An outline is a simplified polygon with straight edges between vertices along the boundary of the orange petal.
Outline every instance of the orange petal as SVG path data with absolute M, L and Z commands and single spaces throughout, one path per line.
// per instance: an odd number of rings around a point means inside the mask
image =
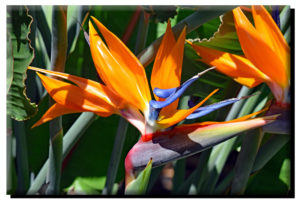
M 81 111 L 79 111 L 68 108 L 64 105 L 61 105 L 57 103 L 56 103 L 52 105 L 48 110 L 41 118 L 40 120 L 35 123 L 32 127 L 33 128 L 38 126 L 53 119 L 62 115 L 73 113 L 77 113 Z
M 157 121 L 157 123 L 160 127 L 165 128 L 167 128 L 174 125 L 179 122 L 183 120 L 192 113 L 204 103 L 214 94 L 219 90 L 217 89 L 216 88 L 213 92 L 208 95 L 208 96 L 195 106 L 189 109 L 181 109 L 174 112 L 173 113 L 170 117 L 160 117 L 161 120 Z
M 89 22 L 90 40 L 90 47 L 94 63 L 96 67 L 97 71 L 102 79 L 108 87 L 125 100 L 130 104 L 140 109 L 144 112 L 148 109 L 149 101 L 151 100 L 150 93 L 144 69 L 141 68 L 140 64 L 132 54 L 118 38 L 111 33 L 99 22 L 95 21 L 98 27 L 103 32 L 102 34 L 109 40 L 105 41 L 110 44 L 113 51 L 109 50 L 102 40 L 93 26 L 91 22 Z M 117 55 L 117 53 L 120 49 L 120 51 Z
M 269 77 L 270 77 L 272 81 L 277 83 L 283 87 L 288 86 L 288 78 L 286 74 L 286 69 L 279 56 L 274 52 L 265 39 L 271 36 L 265 36 L 264 33 L 259 33 L 253 26 L 249 21 L 240 8 L 233 9 L 236 30 L 238 35 L 241 46 L 245 55 L 255 66 Z
M 256 29 L 264 38 L 268 44 L 276 54 L 281 60 L 284 65 L 285 69 L 289 78 L 290 72 L 290 48 L 288 44 L 276 23 L 275 22 L 272 17 L 264 7 L 265 6 L 252 6 L 253 13 L 253 17 Z
M 115 94 L 105 86 L 97 82 L 87 79 L 71 75 L 64 73 L 47 70 L 29 66 L 28 69 L 44 73 L 64 79 L 68 80 L 74 83 L 79 87 L 84 90 L 104 100 L 109 104 L 115 107 L 120 109 L 124 108 L 123 104 L 122 99 Z
M 211 66 L 215 66 L 218 71 L 229 76 L 233 78 L 238 82 L 249 87 L 253 87 L 265 81 L 271 80 L 263 73 L 252 64 L 250 60 L 242 56 L 237 55 L 224 52 L 209 48 L 198 45 L 193 44 L 188 41 L 197 53 L 201 58 L 200 60 L 207 64 Z
M 171 67 L 167 67 L 162 65 L 163 60 L 165 60 L 168 56 L 175 45 L 176 41 L 173 33 L 171 27 L 170 21 L 168 21 L 167 28 L 164 36 L 157 52 L 153 66 L 151 77 L 151 83 L 152 89 L 157 88 L 166 89 L 171 87 L 168 86 L 169 82 L 168 76 L 165 76 L 167 72 L 169 72 Z M 161 101 L 158 97 L 154 95 L 156 100 Z M 174 86 L 177 87 L 179 86 Z
M 149 100 L 151 100 L 151 96 L 149 88 L 148 82 L 145 71 L 143 66 L 137 58 L 120 39 L 106 28 L 102 23 L 95 18 L 91 17 L 100 31 L 104 38 L 106 43 L 108 46 L 111 53 L 116 60 L 124 67 L 124 66 L 128 67 L 130 71 L 134 73 L 135 78 L 137 82 L 141 88 L 141 91 L 145 97 Z
M 176 43 L 172 32 L 170 22 L 168 22 L 168 26 L 161 45 L 159 49 L 158 55 L 155 61 L 151 77 L 151 83 L 152 89 L 156 88 L 165 89 L 174 88 L 180 86 L 182 67 L 183 55 L 185 38 L 186 32 L 186 28 L 183 29 Z M 176 101 L 161 110 L 160 114 L 164 116 L 169 116 L 177 110 L 178 103 L 179 99 L 176 100 Z M 162 101 L 165 99 L 159 98 L 159 99 L 155 96 L 158 101 Z
M 76 111 L 88 111 L 109 114 L 116 112 L 116 109 L 108 103 L 102 99 L 78 87 L 68 83 L 45 76 L 39 73 L 37 73 L 41 80 L 43 85 L 52 98 L 59 104 Z
M 262 83 L 262 81 L 258 79 L 250 78 L 240 77 L 236 77 L 238 78 L 234 78 L 235 81 L 250 88 L 256 87 L 258 85 Z

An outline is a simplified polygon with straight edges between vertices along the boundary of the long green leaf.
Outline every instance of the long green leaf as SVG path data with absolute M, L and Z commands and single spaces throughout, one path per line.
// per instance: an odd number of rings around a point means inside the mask
M 261 146 L 257 154 L 253 167 L 253 172 L 255 172 L 263 168 L 271 159 L 275 154 L 277 154 L 280 149 L 290 140 L 290 136 L 288 135 L 283 135 L 275 134 L 264 144 Z
M 241 146 L 241 150 L 238 156 L 234 169 L 234 175 L 232 183 L 231 192 L 232 195 L 240 195 L 244 193 L 248 180 L 250 174 L 252 169 L 253 164 L 263 136 L 261 129 L 255 129 L 257 130 L 250 131 L 247 133 L 243 139 L 243 142 Z
M 11 47 L 8 43 L 9 52 L 12 53 L 13 60 L 13 66 L 8 66 L 8 75 L 13 75 L 13 79 L 7 94 L 7 114 L 11 116 L 14 120 L 22 121 L 34 116 L 37 111 L 37 106 L 28 99 L 25 93 L 25 86 L 24 82 L 26 78 L 26 73 L 27 67 L 31 62 L 34 56 L 33 50 L 30 45 L 30 40 L 29 42 L 28 36 L 30 32 L 30 26 L 32 22 L 32 18 L 28 15 L 28 11 L 25 7 L 21 6 L 7 6 L 7 21 L 8 19 L 7 29 L 8 37 L 11 41 Z M 11 64 L 12 62 L 9 57 L 8 64 Z M 7 55 L 10 57 L 10 54 Z

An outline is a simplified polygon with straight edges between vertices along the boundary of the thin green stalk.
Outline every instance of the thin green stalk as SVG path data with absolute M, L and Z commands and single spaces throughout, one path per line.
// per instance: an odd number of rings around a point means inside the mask
M 209 173 L 209 175 L 206 180 L 206 181 L 200 189 L 200 187 L 198 188 L 200 193 L 207 194 L 211 194 L 217 182 L 225 164 L 229 155 L 232 150 L 234 145 L 237 140 L 237 137 L 228 140 L 216 146 L 212 149 L 212 152 L 207 165 Z M 227 121 L 236 118 L 240 113 L 240 111 L 244 103 L 244 101 L 240 101 L 236 103 L 235 103 L 230 110 L 225 120 Z M 243 86 L 240 91 L 237 97 L 239 98 L 248 95 L 251 91 L 252 90 L 248 88 L 244 86 Z
M 249 131 L 245 136 L 243 140 L 243 142 L 241 146 L 241 150 L 238 156 L 234 169 L 234 176 L 232 182 L 231 191 L 231 195 L 239 195 L 243 194 L 246 188 L 249 176 L 251 172 L 255 158 L 261 142 L 263 135 L 262 130 L 260 129 L 254 129 L 256 130 Z
M 117 133 L 116 135 L 112 153 L 108 168 L 108 170 L 105 187 L 104 188 L 102 192 L 103 195 L 111 195 L 112 193 L 113 187 L 117 173 L 121 156 L 127 131 L 128 126 L 128 122 L 124 119 L 121 116 L 119 123 Z M 137 37 L 136 43 L 135 52 L 136 53 L 140 52 L 144 47 L 146 42 L 147 35 L 148 33 L 149 19 L 143 12 L 140 17 L 140 18 Z
M 63 137 L 62 121 L 61 117 L 53 119 L 49 124 L 50 128 L 50 134 L 49 157 L 49 166 L 47 178 L 46 183 L 47 181 L 48 185 L 46 192 L 47 195 L 59 194 L 60 190 L 60 183 L 61 173 L 62 159 Z M 52 32 L 51 55 L 51 69 L 56 70 L 54 71 L 64 72 L 67 50 L 67 7 L 61 6 L 54 6 L 52 16 Z M 50 106 L 55 102 L 50 100 Z
M 28 154 L 26 136 L 24 126 L 24 122 L 14 121 L 13 122 L 13 129 L 16 139 L 16 151 L 17 179 L 18 179 L 17 186 L 17 194 L 24 194 L 28 190 L 30 182 L 29 172 L 28 161 Z
M 64 159 L 76 143 L 82 136 L 84 133 L 94 120 L 96 116 L 94 113 L 90 112 L 83 112 L 79 117 L 74 123 L 64 136 L 63 139 L 63 153 L 62 155 Z M 46 177 L 49 164 L 49 158 L 45 163 L 32 183 L 27 193 L 27 194 L 31 195 L 37 193 L 42 186 L 45 182 Z
M 214 7 L 216 11 L 212 12 L 211 11 L 211 10 L 200 9 L 178 23 L 177 24 L 177 25 L 172 28 L 173 31 L 175 36 L 178 36 L 184 27 L 185 25 L 186 27 L 186 33 L 190 33 L 191 32 L 206 22 L 219 16 L 223 14 L 228 11 L 232 10 L 235 6 L 223 6 L 221 7 Z M 157 39 L 150 45 L 139 54 L 138 57 L 141 63 L 146 67 L 154 58 L 163 37 L 163 34 L 161 37 Z
M 128 126 L 128 122 L 124 119 L 121 116 L 120 118 L 114 144 L 113 149 L 108 168 L 108 170 L 105 187 L 104 188 L 102 192 L 103 195 L 111 195 L 112 193 L 113 187 L 117 173 L 117 172 L 119 165 L 120 160 L 122 153 L 123 148 Z

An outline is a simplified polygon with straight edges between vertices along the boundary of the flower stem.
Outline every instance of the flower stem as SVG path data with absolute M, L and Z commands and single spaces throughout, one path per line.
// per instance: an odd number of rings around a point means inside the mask
M 108 195 L 112 194 L 112 191 L 115 180 L 117 173 L 122 152 L 126 135 L 127 130 L 128 126 L 128 122 L 124 119 L 121 116 L 120 118 L 116 135 L 112 153 L 109 164 L 105 187 L 104 188 L 102 192 L 103 195 Z
M 24 126 L 24 122 L 14 121 L 13 122 L 13 128 L 16 139 L 16 151 L 17 179 L 18 179 L 17 186 L 17 194 L 24 194 L 27 190 L 29 186 L 30 181 L 29 178 L 28 155 L 26 136 Z
M 49 166 L 47 178 L 48 188 L 47 186 L 46 194 L 49 195 L 59 194 L 61 173 L 62 158 L 63 136 L 62 121 L 61 116 L 50 121 L 50 134 L 49 157 Z M 51 69 L 62 72 L 64 71 L 65 64 L 67 52 L 67 7 L 59 6 L 53 6 L 52 23 L 52 33 L 51 56 Z M 49 100 L 51 106 L 55 101 Z

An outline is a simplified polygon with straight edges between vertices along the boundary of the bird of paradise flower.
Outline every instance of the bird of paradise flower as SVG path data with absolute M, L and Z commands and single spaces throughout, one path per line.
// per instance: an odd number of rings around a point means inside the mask
M 261 113 L 265 110 L 259 111 L 234 120 L 222 122 L 207 122 L 177 125 L 185 119 L 194 119 L 205 115 L 215 110 L 243 99 L 234 98 L 202 107 L 200 106 L 215 93 L 219 90 L 215 90 L 199 103 L 189 109 L 178 109 L 178 100 L 185 90 L 205 72 L 200 73 L 180 85 L 181 79 L 182 63 L 186 29 L 184 28 L 176 41 L 169 22 L 155 60 L 150 80 L 155 100 L 152 99 L 148 82 L 144 68 L 132 52 L 126 47 L 124 43 L 95 18 L 91 17 L 94 23 L 105 39 L 106 45 L 90 20 L 89 25 L 89 40 L 92 56 L 96 69 L 104 84 L 64 73 L 46 70 L 30 66 L 28 69 L 36 71 L 48 93 L 56 101 L 33 127 L 35 127 L 61 115 L 86 111 L 93 112 L 100 116 L 105 117 L 115 114 L 122 116 L 140 131 L 141 137 L 129 152 L 125 160 L 126 176 L 127 183 L 134 179 L 133 170 L 145 166 L 151 157 L 154 166 L 160 165 L 169 161 L 186 156 L 212 146 L 231 137 L 240 132 L 265 125 L 273 121 L 277 116 L 272 116 L 256 118 L 250 118 Z M 43 73 L 53 76 L 47 78 Z M 66 82 L 60 79 L 66 80 L 75 84 Z M 180 146 L 180 152 L 176 151 Z
M 251 10 L 255 26 L 250 22 L 240 7 L 233 10 L 233 14 L 236 30 L 240 44 L 245 56 L 242 56 L 228 53 L 205 47 L 188 42 L 194 49 L 201 58 L 200 60 L 207 64 L 216 66 L 216 70 L 231 77 L 236 81 L 241 84 L 251 88 L 256 86 L 264 82 L 269 86 L 276 100 L 278 105 L 285 106 L 289 103 L 290 77 L 290 48 L 288 44 L 276 23 L 266 9 L 262 6 L 252 6 Z

